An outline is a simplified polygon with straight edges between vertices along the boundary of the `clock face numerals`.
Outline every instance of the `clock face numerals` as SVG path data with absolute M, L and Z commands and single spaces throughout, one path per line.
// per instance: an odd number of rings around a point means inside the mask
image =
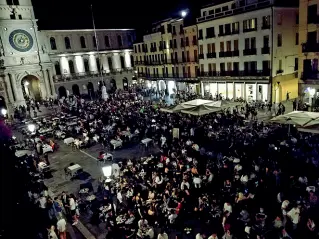
M 26 52 L 30 50 L 33 46 L 33 39 L 31 35 L 27 31 L 18 29 L 20 30 L 15 30 L 10 34 L 9 39 L 10 45 L 16 50 L 22 52 Z

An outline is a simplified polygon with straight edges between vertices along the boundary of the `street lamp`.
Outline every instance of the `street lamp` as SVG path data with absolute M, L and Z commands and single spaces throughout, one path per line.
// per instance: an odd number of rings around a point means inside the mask
M 109 199 L 111 204 L 111 208 L 113 221 L 114 225 L 114 229 L 117 230 L 117 225 L 116 220 L 115 211 L 113 203 L 113 197 L 111 191 L 112 193 L 112 183 L 111 185 L 112 179 L 111 180 L 112 172 L 112 164 L 109 163 L 102 167 L 102 170 L 103 174 L 106 178 L 105 183 L 108 184 L 110 193 L 109 192 L 110 197 Z M 114 192 L 116 197 L 117 194 L 115 190 Z
M 111 165 L 107 165 L 103 167 L 102 166 L 102 171 L 104 175 L 106 178 L 105 182 L 108 183 L 109 183 L 113 180 L 111 179 L 112 173 L 112 167 Z
M 35 132 L 36 130 L 36 128 L 35 124 L 28 124 L 27 128 L 29 128 L 27 129 L 31 132 L 32 136 Z M 35 155 L 38 156 L 38 154 L 36 144 L 35 139 L 33 139 L 33 146 L 35 151 Z
M 27 126 L 29 131 L 32 133 L 34 133 L 36 128 L 37 127 L 33 124 L 30 124 Z
M 187 11 L 186 10 L 182 10 L 181 13 L 181 17 L 183 18 L 187 16 Z
M 1 114 L 5 117 L 7 113 L 7 109 L 3 108 L 1 110 Z

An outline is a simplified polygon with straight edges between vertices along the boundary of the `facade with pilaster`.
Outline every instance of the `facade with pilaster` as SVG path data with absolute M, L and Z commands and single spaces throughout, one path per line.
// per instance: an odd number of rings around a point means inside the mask
M 292 97 L 298 97 L 298 91 L 295 86 L 298 81 L 296 74 L 298 64 L 295 59 L 298 59 L 298 42 L 296 42 L 298 27 L 296 20 L 298 8 L 287 8 L 275 6 L 272 0 L 260 1 L 249 0 L 243 1 L 234 0 L 221 4 L 205 6 L 201 10 L 201 15 L 197 20 L 199 44 L 199 66 L 201 78 L 202 90 L 202 94 L 220 95 L 221 97 L 231 99 L 241 98 L 248 101 L 274 101 L 279 102 L 285 99 L 287 93 Z
M 190 26 L 184 27 L 184 18 L 177 18 L 175 19 L 167 19 L 153 24 L 151 32 L 143 36 L 143 42 L 141 42 L 134 44 L 134 58 L 139 78 L 145 82 L 146 87 L 161 91 L 166 91 L 169 95 L 174 93 L 177 90 L 196 90 L 196 85 L 199 85 L 196 76 L 196 66 L 198 67 L 196 60 L 197 35 L 196 26 Z
M 0 69 L 2 73 L 0 77 L 0 97 L 8 109 L 16 106 L 25 104 L 25 99 L 30 98 L 38 100 L 50 97 L 62 97 L 72 93 L 77 95 L 84 94 L 92 95 L 104 84 L 109 89 L 120 88 L 126 90 L 131 83 L 134 75 L 131 55 L 133 41 L 135 41 L 135 32 L 131 29 L 101 29 L 94 31 L 90 29 L 86 30 L 66 30 L 38 31 L 37 24 L 31 0 L 0 0 Z
M 309 102 L 310 105 L 314 103 L 312 99 L 319 97 L 319 65 L 318 63 L 319 59 L 318 55 L 319 51 L 319 38 L 318 34 L 319 30 L 319 9 L 318 11 L 319 4 L 319 0 L 313 0 L 309 1 L 305 0 L 299 0 L 299 41 L 302 46 L 299 50 L 299 63 L 298 74 L 300 79 L 299 86 L 299 93 L 306 102 Z

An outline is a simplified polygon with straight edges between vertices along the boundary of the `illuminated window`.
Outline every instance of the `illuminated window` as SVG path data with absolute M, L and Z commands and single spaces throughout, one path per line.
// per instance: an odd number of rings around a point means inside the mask
M 56 45 L 56 41 L 54 37 L 51 37 L 50 40 L 51 49 L 54 50 L 58 49 L 57 48 Z

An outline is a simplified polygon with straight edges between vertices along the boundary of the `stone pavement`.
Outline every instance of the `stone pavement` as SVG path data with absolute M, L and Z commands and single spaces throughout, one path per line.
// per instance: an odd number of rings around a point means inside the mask
M 102 176 L 102 165 L 96 161 L 99 151 L 103 150 L 101 145 L 96 145 L 87 149 L 72 151 L 71 147 L 64 144 L 63 141 L 57 141 L 60 147 L 57 152 L 49 155 L 50 166 L 52 170 L 52 177 L 45 180 L 45 184 L 49 187 L 54 195 L 60 195 L 64 191 L 77 195 L 80 188 L 80 184 L 88 182 L 92 183 L 95 193 L 97 190 L 98 182 L 98 178 Z M 98 226 L 90 224 L 90 215 L 82 215 L 80 219 L 81 221 L 75 227 L 82 233 L 85 238 L 91 238 L 104 239 L 106 235 L 105 225 L 103 222 Z M 150 152 L 141 151 L 137 145 L 131 147 L 117 150 L 112 152 L 115 161 L 119 161 L 123 158 L 136 158 L 146 156 Z M 86 180 L 70 180 L 70 178 L 65 176 L 64 169 L 70 165 L 70 163 L 73 163 L 81 165 L 84 171 L 88 173 L 91 177 Z M 155 147 L 153 150 L 158 151 Z

